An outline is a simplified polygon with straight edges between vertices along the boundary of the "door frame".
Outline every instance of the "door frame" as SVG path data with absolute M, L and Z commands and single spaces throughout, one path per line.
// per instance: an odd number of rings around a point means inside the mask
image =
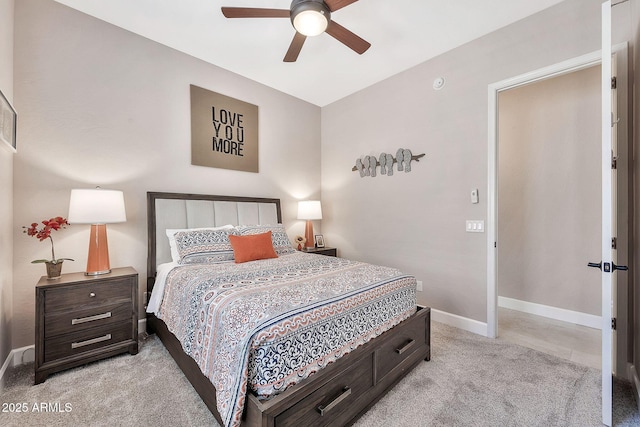
M 498 95 L 502 91 L 549 78 L 563 75 L 603 63 L 600 50 L 488 85 L 488 189 L 487 193 L 488 207 L 486 231 L 487 237 L 487 337 L 496 338 L 498 331 L 497 249 L 495 245 L 497 241 L 498 173 Z M 624 171 L 623 175 L 627 181 L 631 175 L 629 166 L 625 163 L 631 158 L 628 147 L 629 141 L 629 122 L 630 118 L 628 108 L 628 42 L 613 45 L 612 52 L 617 56 L 618 70 L 618 102 L 621 107 L 618 112 L 619 116 L 626 125 L 618 131 L 618 155 L 627 160 L 618 163 L 619 174 Z M 618 330 L 617 360 L 614 360 L 617 375 L 627 379 L 632 377 L 625 359 L 629 346 L 628 332 L 629 308 L 624 305 L 627 301 L 627 295 L 618 295 Z M 628 218 L 629 200 L 624 199 L 629 197 L 630 188 L 628 182 L 620 186 L 620 180 L 618 180 L 622 198 L 618 200 L 618 239 L 619 243 L 618 256 L 621 261 L 629 262 L 630 244 L 624 237 L 629 231 L 632 221 Z M 618 289 L 624 291 L 629 289 L 629 281 L 627 277 L 618 277 Z
M 539 81 L 567 74 L 601 64 L 601 51 L 596 51 L 578 57 L 494 83 L 488 85 L 488 189 L 487 224 L 486 228 L 487 236 L 487 337 L 496 338 L 498 330 L 498 297 L 497 274 L 497 241 L 498 174 L 498 94 L 503 91 Z

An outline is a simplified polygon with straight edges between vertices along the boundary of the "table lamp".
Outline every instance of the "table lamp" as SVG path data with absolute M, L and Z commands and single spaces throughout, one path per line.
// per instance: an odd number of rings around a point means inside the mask
M 94 189 L 71 189 L 68 220 L 70 224 L 91 224 L 91 229 L 86 275 L 97 275 L 106 274 L 111 272 L 109 259 L 106 223 L 117 223 L 126 221 L 126 216 L 123 192 L 115 190 L 106 190 L 98 188 Z
M 298 201 L 298 219 L 306 220 L 305 235 L 306 240 L 305 245 L 306 248 L 310 248 L 314 247 L 314 234 L 312 220 L 318 220 L 322 219 L 322 213 L 320 201 L 311 200 L 313 201 Z

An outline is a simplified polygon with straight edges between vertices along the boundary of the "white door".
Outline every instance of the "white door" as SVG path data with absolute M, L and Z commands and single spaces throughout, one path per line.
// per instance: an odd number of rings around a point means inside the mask
M 612 426 L 612 329 L 610 324 L 612 317 L 612 273 L 610 265 L 613 256 L 611 245 L 612 231 L 612 178 L 611 159 L 612 147 L 611 126 L 612 122 L 611 67 L 611 0 L 602 3 L 602 142 L 602 253 L 601 257 L 602 269 L 601 278 L 602 284 L 602 423 L 608 426 Z M 609 262 L 609 268 L 605 267 Z
M 616 252 L 612 247 L 612 238 L 616 236 L 616 198 L 615 185 L 617 176 L 612 164 L 617 146 L 613 143 L 617 125 L 615 114 L 617 110 L 614 106 L 614 95 L 612 87 L 612 49 L 611 0 L 602 3 L 602 153 L 602 237 L 601 244 L 602 248 L 601 261 L 597 264 L 590 262 L 589 266 L 597 266 L 601 268 L 602 291 L 602 423 L 608 426 L 612 426 L 612 375 L 613 371 L 612 360 L 613 343 L 614 335 L 612 328 L 612 320 L 615 315 L 613 293 L 616 270 L 627 270 L 622 266 L 616 266 Z
M 617 221 L 618 207 L 618 178 L 617 167 L 612 166 L 617 162 L 618 156 L 618 115 L 616 90 L 612 81 L 615 77 L 617 73 L 616 64 L 616 56 L 615 52 L 611 52 L 610 82 L 609 91 L 611 95 L 611 116 L 610 127 L 612 165 L 610 170 L 611 174 L 611 237 L 615 239 L 618 235 L 618 225 Z M 610 275 L 611 283 L 611 319 L 618 319 L 617 307 L 618 273 Z M 612 320 L 611 329 L 611 371 L 612 375 L 616 375 L 617 367 L 617 355 L 618 345 L 617 340 L 618 336 Z M 627 268 L 625 267 L 617 266 L 618 258 L 618 251 L 612 241 L 610 248 L 612 266 L 616 265 L 613 269 L 612 273 L 619 268 Z

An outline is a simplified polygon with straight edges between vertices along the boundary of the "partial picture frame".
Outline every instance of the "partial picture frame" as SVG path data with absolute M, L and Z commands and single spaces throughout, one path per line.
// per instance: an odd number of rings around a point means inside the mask
M 320 248 L 324 248 L 325 246 L 324 238 L 322 234 L 316 234 L 314 237 L 314 239 L 315 247 Z
M 14 153 L 17 152 L 16 138 L 17 120 L 17 113 L 2 91 L 0 91 L 0 140 L 7 144 Z

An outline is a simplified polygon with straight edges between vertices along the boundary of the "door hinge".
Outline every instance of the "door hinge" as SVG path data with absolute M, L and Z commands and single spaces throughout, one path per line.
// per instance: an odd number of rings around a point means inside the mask
M 611 164 L 611 168 L 614 170 L 617 170 L 617 163 L 618 157 L 616 157 L 612 156 Z
M 611 89 L 617 89 L 617 80 L 616 76 L 613 76 L 611 79 Z
M 611 116 L 611 127 L 613 128 L 616 124 L 620 123 L 621 119 L 619 117 L 617 118 L 614 117 L 614 113 L 612 111 Z
M 611 324 L 612 330 L 617 330 L 617 320 L 616 318 L 612 318 L 611 320 Z
M 617 249 L 617 239 L 616 237 L 612 237 L 611 248 L 613 249 Z

